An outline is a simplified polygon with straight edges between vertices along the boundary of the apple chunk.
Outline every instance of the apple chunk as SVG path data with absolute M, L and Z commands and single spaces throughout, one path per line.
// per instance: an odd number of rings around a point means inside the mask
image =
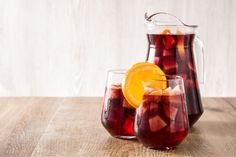
M 167 124 L 166 123 L 160 116 L 156 115 L 156 116 L 149 119 L 149 123 L 150 129 L 152 132 L 158 131 L 165 127 Z
M 166 57 L 164 58 L 163 59 L 163 66 L 164 70 L 168 75 L 168 73 L 172 73 L 176 71 L 178 68 L 178 64 L 176 63 L 176 59 L 173 57 Z
M 165 114 L 169 119 L 174 120 L 175 120 L 178 110 L 178 108 L 172 106 L 166 105 L 165 107 L 164 105 L 164 110 Z

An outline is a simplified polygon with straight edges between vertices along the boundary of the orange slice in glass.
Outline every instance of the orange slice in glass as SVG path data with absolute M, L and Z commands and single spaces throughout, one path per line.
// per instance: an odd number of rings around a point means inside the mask
M 123 94 L 126 99 L 129 103 L 131 105 L 136 108 L 138 108 L 142 100 L 143 96 L 145 92 L 144 87 L 144 85 L 147 85 L 153 88 L 164 89 L 167 87 L 166 78 L 165 74 L 159 67 L 154 64 L 145 62 L 141 62 L 132 66 L 127 72 L 125 76 L 124 81 L 122 87 Z M 151 81 L 153 80 L 161 80 L 159 81 Z

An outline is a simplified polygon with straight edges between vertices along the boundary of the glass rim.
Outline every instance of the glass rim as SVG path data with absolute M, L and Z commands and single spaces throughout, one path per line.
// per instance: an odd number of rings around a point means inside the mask
M 147 22 L 146 25 L 149 26 L 154 26 L 169 27 L 177 27 L 192 28 L 198 28 L 198 25 L 193 24 L 189 25 L 174 24 L 162 23 L 157 23 L 159 24 L 151 22 Z
M 158 81 L 168 81 L 179 80 L 183 80 L 183 77 L 179 75 L 175 74 L 167 74 L 163 75 L 159 74 L 155 74 L 162 77 L 166 77 L 166 80 L 160 79 L 151 79 L 149 80 Z M 127 71 L 127 69 L 110 69 L 109 71 L 108 69 L 108 74 L 111 74 L 109 73 L 114 74 L 119 74 L 124 75 Z
M 168 74 L 166 75 L 158 75 L 159 76 L 163 76 L 164 77 L 165 76 L 166 78 L 166 80 L 160 79 L 152 79 L 150 80 L 157 81 L 167 82 L 170 81 L 175 81 L 179 80 L 182 81 L 183 79 L 183 77 L 182 76 L 173 74 L 174 75 Z

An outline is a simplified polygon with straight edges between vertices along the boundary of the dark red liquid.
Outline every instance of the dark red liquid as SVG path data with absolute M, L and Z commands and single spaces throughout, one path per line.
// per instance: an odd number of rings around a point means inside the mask
M 146 61 L 155 63 L 157 65 L 167 74 L 173 75 L 179 75 L 183 77 L 184 81 L 186 96 L 187 106 L 190 126 L 192 126 L 200 117 L 203 112 L 201 98 L 199 90 L 199 86 L 197 80 L 196 70 L 194 60 L 194 56 L 192 48 L 194 38 L 194 34 L 177 35 L 149 34 L 147 35 L 148 39 L 149 45 L 148 53 Z
M 106 88 L 105 94 L 101 119 L 103 125 L 106 129 L 112 136 L 117 137 L 134 136 L 134 132 L 133 128 L 134 124 L 134 120 L 136 109 L 131 107 L 125 99 L 122 93 L 121 86 L 119 85 L 113 85 L 109 88 Z
M 180 143 L 187 135 L 189 126 L 187 113 L 186 110 L 185 98 L 183 93 L 178 93 L 180 94 L 166 96 L 150 95 L 144 95 L 143 101 L 139 108 L 138 108 L 135 120 L 135 134 L 138 139 L 146 146 L 150 148 L 159 148 L 161 149 L 166 148 L 170 148 L 174 147 Z

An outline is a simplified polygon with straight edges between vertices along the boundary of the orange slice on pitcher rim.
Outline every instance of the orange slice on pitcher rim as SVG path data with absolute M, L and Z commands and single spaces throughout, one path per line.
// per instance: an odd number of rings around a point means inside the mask
M 168 29 L 164 29 L 161 34 L 167 35 L 165 34 L 171 34 L 171 31 Z
M 156 65 L 151 63 L 143 62 L 139 62 L 141 63 L 137 63 L 130 68 L 127 72 L 125 76 L 124 81 L 122 87 L 123 94 L 126 99 L 129 103 L 131 105 L 135 108 L 138 108 L 142 100 L 144 93 L 145 93 L 144 84 L 149 86 L 150 87 L 154 88 L 165 89 L 167 86 L 165 73 Z M 155 80 L 159 80 L 160 81 L 155 81 Z

